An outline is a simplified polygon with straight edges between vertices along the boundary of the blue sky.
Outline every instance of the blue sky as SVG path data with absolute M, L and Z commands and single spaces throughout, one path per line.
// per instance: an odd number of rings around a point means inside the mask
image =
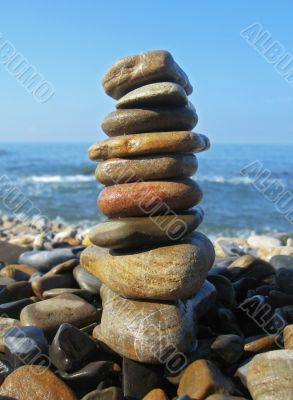
M 293 88 L 255 48 L 240 36 L 240 31 L 254 23 L 259 23 L 289 54 L 293 54 L 293 2 L 242 1 L 197 1 L 147 0 L 101 1 L 97 0 L 5 1 L 1 0 L 0 29 L 3 38 L 9 41 L 54 87 L 54 96 L 46 103 L 39 103 L 6 69 L 0 61 L 0 141 L 55 141 L 93 142 L 106 138 L 99 126 L 104 116 L 114 110 L 114 100 L 104 94 L 100 82 L 105 72 L 112 62 L 121 57 L 143 51 L 155 49 L 168 49 L 188 75 L 194 87 L 194 91 L 190 98 L 199 113 L 199 123 L 195 130 L 207 134 L 214 143 L 293 143 Z

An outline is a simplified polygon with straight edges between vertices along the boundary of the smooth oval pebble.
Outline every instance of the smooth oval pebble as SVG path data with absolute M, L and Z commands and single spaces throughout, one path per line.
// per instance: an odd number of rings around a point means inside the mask
M 293 324 L 289 324 L 291 325 L 287 325 L 284 329 L 283 332 L 284 341 L 284 345 L 285 349 L 289 349 L 293 350 Z
M 104 76 L 102 83 L 105 90 L 108 95 L 116 99 L 118 99 L 130 91 L 149 83 L 170 81 L 180 84 L 185 90 L 187 94 L 192 94 L 192 87 L 185 72 L 177 65 L 172 56 L 168 51 L 160 50 L 155 50 L 136 54 L 122 58 L 112 64 Z
M 100 193 L 98 197 L 98 205 L 103 214 L 111 218 L 123 217 L 144 216 L 165 214 L 176 211 L 185 210 L 192 207 L 201 201 L 202 197 L 202 192 L 198 184 L 191 179 L 186 178 L 178 180 L 160 181 L 137 182 L 111 186 L 104 188 Z
M 199 226 L 203 219 L 203 211 L 199 206 L 194 209 L 187 211 L 183 214 L 173 214 L 164 216 L 144 217 L 134 217 L 114 219 L 101 223 L 92 228 L 89 233 L 89 238 L 92 243 L 98 246 L 115 249 L 132 248 L 159 243 L 169 242 L 173 242 L 180 239 L 184 236 L 190 233 Z
M 138 134 L 157 131 L 173 131 L 191 130 L 196 126 L 198 119 L 195 109 L 191 104 L 181 107 L 167 107 L 125 109 L 112 112 L 105 117 L 101 125 L 104 132 L 110 137 L 131 134 Z
M 55 249 L 50 251 L 46 250 L 42 251 L 43 250 L 29 251 L 25 252 L 20 255 L 19 259 L 19 263 L 28 265 L 35 268 L 40 271 L 45 272 L 49 271 L 50 269 L 58 264 L 62 263 L 76 257 L 72 249 L 70 248 L 66 248 L 62 249 Z
M 199 232 L 197 232 L 180 242 L 174 244 L 146 249 L 135 252 L 119 252 L 111 251 L 95 246 L 90 246 L 81 254 L 81 264 L 86 270 L 95 275 L 105 284 L 111 289 L 122 296 L 129 298 L 143 299 L 174 300 L 187 298 L 199 291 L 214 260 L 214 252 L 213 245 L 206 236 Z
M 158 82 L 142 86 L 129 92 L 118 100 L 116 104 L 116 109 L 132 108 L 150 106 L 183 106 L 188 104 L 188 99 L 185 90 L 179 85 L 175 83 L 171 82 Z
M 78 284 L 81 289 L 85 289 L 93 294 L 99 294 L 100 291 L 101 283 L 98 278 L 89 273 L 83 268 L 79 265 L 73 269 L 73 275 Z
M 188 177 L 194 175 L 198 166 L 196 156 L 192 154 L 181 154 L 152 155 L 148 156 L 131 158 L 118 158 L 106 160 L 99 163 L 95 172 L 96 179 L 104 185 L 112 185 L 124 183 L 135 182 L 142 180 L 154 180 L 181 177 Z
M 248 388 L 254 400 L 274 400 L 278 399 L 287 400 L 292 400 L 293 388 L 293 382 L 292 378 L 293 374 L 293 354 L 292 350 L 276 350 L 256 355 L 249 364 L 247 378 Z
M 104 285 L 101 287 L 101 295 L 103 303 L 103 310 L 101 324 L 96 327 L 93 332 L 93 336 L 104 343 L 120 355 L 137 361 L 156 364 L 160 363 L 170 347 L 176 348 L 177 352 L 185 353 L 191 350 L 194 346 L 196 341 L 195 334 L 195 319 L 193 307 L 195 296 L 185 301 L 180 301 L 172 303 L 144 301 L 138 301 L 126 299 L 116 294 Z
M 21 325 L 33 325 L 42 328 L 49 337 L 55 334 L 61 324 L 66 322 L 78 327 L 82 327 L 96 321 L 98 318 L 97 310 L 94 306 L 88 303 L 84 299 L 72 294 L 65 294 L 27 306 L 22 309 L 20 316 Z
M 118 157 L 123 157 L 165 153 L 173 153 L 190 152 L 195 153 L 207 150 L 210 146 L 209 139 L 204 135 L 195 133 L 188 131 L 171 131 L 169 132 L 155 132 L 151 133 L 126 135 L 111 138 L 93 145 L 89 148 L 88 153 L 89 158 L 93 160 L 106 159 Z
M 13 399 L 22 400 L 77 400 L 70 388 L 51 372 L 48 368 L 40 366 L 28 365 L 30 366 L 22 366 L 17 369 L 8 376 L 0 388 L 0 395 L 8 396 Z

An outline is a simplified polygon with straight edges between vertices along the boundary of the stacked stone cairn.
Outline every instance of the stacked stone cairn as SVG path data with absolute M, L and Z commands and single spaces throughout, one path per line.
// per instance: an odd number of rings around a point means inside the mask
M 124 357 L 145 363 L 165 363 L 169 353 L 186 354 L 196 348 L 197 320 L 216 294 L 214 286 L 205 280 L 215 258 L 213 245 L 205 235 L 195 230 L 203 219 L 203 210 L 196 206 L 202 198 L 202 192 L 197 183 L 190 178 L 197 171 L 197 157 L 193 154 L 209 148 L 209 139 L 203 135 L 191 132 L 198 122 L 196 111 L 187 96 L 193 91 L 186 75 L 167 51 L 151 51 L 120 59 L 112 65 L 103 79 L 103 86 L 107 94 L 116 99 L 116 110 L 107 115 L 102 124 L 102 129 L 110 138 L 89 148 L 90 159 L 99 161 L 96 171 L 96 179 L 106 186 L 99 194 L 98 207 L 109 219 L 94 227 L 89 233 L 90 244 L 81 255 L 81 266 L 102 281 L 101 295 L 103 306 L 101 322 L 94 330 L 93 336 Z

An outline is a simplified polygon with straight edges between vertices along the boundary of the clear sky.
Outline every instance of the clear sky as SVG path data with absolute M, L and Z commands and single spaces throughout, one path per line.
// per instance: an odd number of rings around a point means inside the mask
M 121 1 L 77 0 L 24 1 L 0 0 L 0 31 L 3 38 L 10 41 L 19 53 L 29 61 L 54 87 L 55 94 L 47 103 L 39 103 L 7 70 L 4 64 L 0 64 L 0 141 L 59 141 L 92 142 L 106 138 L 99 126 L 104 116 L 114 110 L 114 100 L 104 94 L 100 82 L 105 72 L 112 62 L 121 57 L 143 51 L 155 49 L 168 49 L 188 75 L 194 87 L 194 91 L 190 98 L 198 110 L 199 122 L 195 130 L 207 134 L 213 142 L 252 143 L 293 143 L 293 86 L 288 83 L 261 54 L 240 35 L 240 31 L 254 23 L 260 23 L 273 40 L 278 40 L 289 55 L 293 54 L 293 0 L 284 1 L 182 0 L 125 0 Z

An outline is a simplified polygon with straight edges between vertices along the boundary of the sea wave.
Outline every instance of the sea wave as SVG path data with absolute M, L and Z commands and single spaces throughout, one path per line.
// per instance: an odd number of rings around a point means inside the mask
M 84 175 L 79 174 L 77 175 L 46 175 L 36 176 L 36 175 L 25 178 L 27 179 L 25 180 L 33 183 L 45 183 L 43 184 L 50 183 L 56 183 L 85 182 L 94 181 L 95 177 L 94 176 Z
M 257 181 L 253 178 L 251 178 L 246 176 L 242 177 L 225 177 L 221 175 L 207 176 L 202 176 L 198 175 L 200 176 L 195 176 L 195 180 L 204 182 L 213 183 L 225 184 L 240 185 L 251 185 Z M 274 180 L 272 179 L 268 179 L 268 182 L 272 182 Z M 280 179 L 277 180 L 280 182 Z

